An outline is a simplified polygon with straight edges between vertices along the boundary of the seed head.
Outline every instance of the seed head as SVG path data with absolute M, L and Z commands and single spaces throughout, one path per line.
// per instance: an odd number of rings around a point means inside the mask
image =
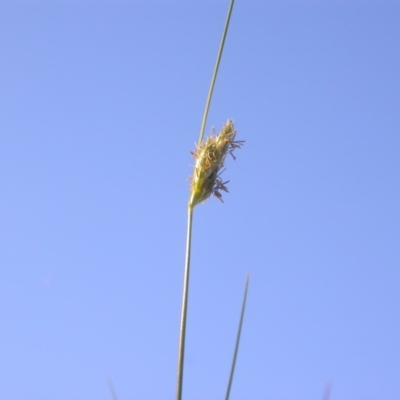
M 229 119 L 217 136 L 211 136 L 196 146 L 196 150 L 192 154 L 196 160 L 190 188 L 190 194 L 189 207 L 193 208 L 198 204 L 205 201 L 212 194 L 222 201 L 221 191 L 229 192 L 226 185 L 229 181 L 224 182 L 221 178 L 221 174 L 223 170 L 225 158 L 229 152 L 235 160 L 233 151 L 243 145 L 244 141 L 235 141 L 236 130 L 234 128 L 234 121 Z

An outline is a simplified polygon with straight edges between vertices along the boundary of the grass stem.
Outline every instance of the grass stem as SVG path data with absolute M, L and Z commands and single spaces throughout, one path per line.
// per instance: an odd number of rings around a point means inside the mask
M 191 248 L 191 244 L 193 213 L 193 206 L 189 202 L 188 209 L 187 234 L 186 245 L 186 251 L 184 273 L 183 295 L 182 300 L 180 329 L 178 353 L 178 368 L 177 379 L 176 400 L 182 400 L 183 378 L 186 331 L 187 311 L 188 304 L 189 282 Z M 214 87 L 223 50 L 228 29 L 234 2 L 234 0 L 231 0 L 220 45 L 214 70 L 212 77 L 208 95 L 203 116 L 198 144 L 198 147 L 203 140 L 203 138 Z
M 187 310 L 188 301 L 189 285 L 190 262 L 191 252 L 191 239 L 193 215 L 193 208 L 188 206 L 187 232 L 184 276 L 183 293 L 181 313 L 181 319 L 179 340 L 178 357 L 178 372 L 177 379 L 176 400 L 181 400 L 182 398 L 183 377 L 184 357 L 185 346 L 186 332 Z

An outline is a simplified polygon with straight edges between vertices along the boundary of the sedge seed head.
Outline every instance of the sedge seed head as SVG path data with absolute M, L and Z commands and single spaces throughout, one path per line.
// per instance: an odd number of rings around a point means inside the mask
M 243 145 L 244 141 L 235 141 L 236 132 L 233 120 L 228 120 L 217 136 L 210 136 L 204 141 L 197 145 L 195 150 L 192 154 L 196 160 L 194 168 L 194 172 L 191 178 L 189 207 L 193 208 L 198 204 L 205 201 L 209 196 L 214 195 L 223 202 L 221 191 L 229 192 L 226 186 L 228 181 L 224 182 L 221 178 L 221 174 L 223 170 L 225 158 L 228 153 L 234 158 L 233 151 Z

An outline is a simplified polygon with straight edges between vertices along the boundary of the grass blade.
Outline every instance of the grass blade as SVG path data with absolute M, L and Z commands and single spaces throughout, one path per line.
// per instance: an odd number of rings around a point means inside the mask
M 114 389 L 114 387 L 111 379 L 109 378 L 108 377 L 107 381 L 109 388 L 111 394 L 112 400 L 118 400 L 118 398 Z
M 246 281 L 244 294 L 240 319 L 238 329 L 235 347 L 234 354 L 232 362 L 230 374 L 227 388 L 225 400 L 229 400 L 230 392 L 232 384 L 237 357 L 240 341 L 241 332 L 242 328 L 245 311 L 249 281 L 250 277 L 250 273 L 249 275 L 248 273 Z
M 202 142 L 204 136 L 205 126 L 207 121 L 208 113 L 211 102 L 213 92 L 217 75 L 218 73 L 219 66 L 223 51 L 226 37 L 230 21 L 230 19 L 234 3 L 234 0 L 231 0 L 227 16 L 220 45 L 214 70 L 212 77 L 208 95 L 207 97 L 206 104 L 204 112 L 199 136 L 198 145 Z

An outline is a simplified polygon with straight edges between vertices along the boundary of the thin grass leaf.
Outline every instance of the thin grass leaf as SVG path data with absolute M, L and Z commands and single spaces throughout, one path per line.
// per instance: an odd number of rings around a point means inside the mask
M 112 399 L 113 400 L 118 400 L 118 398 L 114 389 L 114 388 L 111 378 L 108 378 L 107 381 L 110 391 Z
M 226 37 L 234 4 L 234 0 L 231 0 L 225 24 L 221 41 L 218 53 L 217 58 L 212 77 L 208 95 L 202 121 L 198 143 L 200 144 L 203 140 L 205 128 L 207 120 L 208 114 L 216 79 L 218 72 L 219 66 L 223 51 Z
M 245 287 L 244 295 L 243 299 L 240 319 L 238 329 L 236 341 L 233 358 L 231 368 L 226 394 L 225 400 L 229 400 L 230 393 L 235 369 L 238 351 L 239 350 L 240 340 L 243 323 L 244 317 L 247 298 L 248 289 L 250 277 L 250 273 L 247 276 Z

